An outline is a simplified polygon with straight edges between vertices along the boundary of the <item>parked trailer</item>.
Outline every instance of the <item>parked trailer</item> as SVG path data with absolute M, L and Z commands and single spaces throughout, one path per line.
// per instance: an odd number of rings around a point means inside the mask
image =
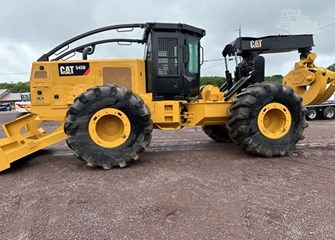
M 312 105 L 306 106 L 308 111 L 306 116 L 307 118 L 307 120 L 324 119 L 334 119 L 335 117 L 335 100 L 333 101 L 328 101 L 324 103 L 316 105 Z

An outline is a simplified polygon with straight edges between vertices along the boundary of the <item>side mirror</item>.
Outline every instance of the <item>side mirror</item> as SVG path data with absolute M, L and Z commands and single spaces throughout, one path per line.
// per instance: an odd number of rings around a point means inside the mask
M 87 56 L 93 54 L 95 49 L 94 46 L 89 46 L 85 47 L 82 53 L 82 58 L 83 60 L 87 60 Z

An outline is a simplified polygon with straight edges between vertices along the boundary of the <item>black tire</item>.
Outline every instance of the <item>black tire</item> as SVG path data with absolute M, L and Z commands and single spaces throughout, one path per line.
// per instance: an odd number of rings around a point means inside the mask
M 316 108 L 308 108 L 307 110 L 307 114 L 306 116 L 307 120 L 315 120 L 317 118 L 318 114 L 318 112 Z
M 217 142 L 232 142 L 227 129 L 225 125 L 209 125 L 207 126 L 203 126 L 202 128 L 206 135 L 207 135 L 212 139 Z
M 295 149 L 296 143 L 300 140 L 304 139 L 303 132 L 308 125 L 305 118 L 306 112 L 306 108 L 302 106 L 302 101 L 301 97 L 294 93 L 290 87 L 279 84 L 271 83 L 256 83 L 243 90 L 234 100 L 228 112 L 227 128 L 231 138 L 238 146 L 249 154 L 267 157 L 278 156 L 283 156 L 290 150 Z M 283 108 L 278 110 L 277 108 L 270 109 L 269 114 L 272 110 L 275 114 L 271 116 L 278 116 L 277 112 L 279 112 L 279 116 L 288 116 L 289 121 L 284 121 L 287 125 L 281 133 L 279 130 L 279 137 L 275 138 L 268 136 L 261 131 L 261 126 L 258 121 L 259 117 L 263 115 L 267 107 L 274 105 L 283 106 Z M 278 122 L 281 118 L 273 117 L 274 122 Z M 267 125 L 264 120 L 263 126 Z M 270 130 L 268 134 L 273 134 Z
M 335 108 L 330 106 L 326 107 L 323 111 L 323 117 L 326 119 L 330 119 L 334 118 L 335 114 Z
M 88 166 L 100 166 L 106 169 L 116 166 L 124 167 L 133 161 L 138 159 L 141 154 L 149 145 L 153 128 L 149 109 L 138 95 L 123 87 L 108 85 L 97 87 L 88 90 L 76 98 L 73 105 L 69 108 L 64 128 L 65 132 L 68 136 L 67 143 L 71 149 L 75 150 L 75 156 L 81 160 L 86 161 Z M 115 146 L 110 146 L 100 145 L 94 140 L 93 133 L 89 131 L 89 128 L 95 120 L 98 112 L 111 110 L 112 109 L 129 120 L 130 125 L 127 137 L 122 132 L 122 137 L 124 138 L 124 142 Z M 107 121 L 110 121 L 111 116 L 107 114 L 104 116 Z M 122 120 L 118 120 L 123 124 Z M 98 121 L 95 125 L 98 126 Z

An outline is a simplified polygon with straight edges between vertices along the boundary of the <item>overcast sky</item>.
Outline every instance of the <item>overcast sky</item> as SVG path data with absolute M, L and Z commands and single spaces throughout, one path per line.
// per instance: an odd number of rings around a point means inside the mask
M 326 67 L 335 62 L 335 1 L 325 0 L 321 4 L 312 0 L 279 1 L 259 0 L 255 1 L 245 0 L 219 0 L 197 1 L 185 0 L 181 1 L 173 0 L 166 1 L 152 0 L 133 1 L 127 0 L 116 1 L 109 0 L 11 0 L 9 1 L 2 1 L 0 15 L 0 61 L 1 65 L 0 74 L 0 82 L 6 82 L 29 81 L 29 74 L 32 62 L 60 43 L 78 34 L 100 27 L 116 24 L 146 22 L 181 22 L 205 29 L 207 33 L 202 40 L 202 45 L 205 50 L 205 59 L 220 59 L 222 50 L 226 44 L 234 40 L 238 35 L 237 29 L 241 26 L 242 36 L 258 37 L 267 35 L 291 33 L 314 33 L 315 51 L 318 55 L 317 64 Z M 291 69 L 299 55 L 295 52 L 280 54 L 266 55 L 266 75 L 285 74 Z M 103 57 L 119 58 L 143 58 L 143 46 L 130 47 L 113 45 L 113 49 L 100 53 Z M 224 76 L 223 61 L 206 62 L 202 67 L 202 76 Z M 134 37 L 141 38 L 142 34 L 136 31 Z M 290 19 L 284 19 L 285 13 L 289 13 Z

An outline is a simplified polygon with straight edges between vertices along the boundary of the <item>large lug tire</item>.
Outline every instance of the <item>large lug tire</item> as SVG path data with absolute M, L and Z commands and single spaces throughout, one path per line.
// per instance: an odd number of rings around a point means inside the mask
M 75 156 L 81 160 L 86 161 L 88 166 L 100 166 L 106 169 L 116 166 L 124 167 L 133 161 L 138 159 L 141 154 L 149 145 L 153 128 L 150 113 L 148 108 L 143 102 L 140 97 L 123 87 L 107 85 L 90 89 L 76 98 L 73 105 L 69 108 L 64 128 L 66 134 L 68 135 L 67 142 L 70 148 L 74 150 Z
M 334 118 L 335 114 L 335 108 L 330 106 L 328 107 L 326 107 L 323 111 L 323 115 L 325 119 L 330 119 Z
M 206 135 L 207 135 L 212 139 L 217 142 L 232 142 L 227 129 L 225 125 L 209 125 L 207 126 L 203 126 L 202 128 Z
M 318 112 L 316 108 L 308 108 L 306 117 L 308 121 L 309 120 L 315 120 L 317 117 L 318 116 Z
M 256 83 L 243 90 L 234 100 L 228 112 L 228 116 L 227 127 L 231 138 L 238 146 L 249 154 L 267 157 L 278 156 L 283 156 L 290 150 L 295 149 L 296 143 L 300 140 L 304 139 L 303 132 L 308 125 L 305 118 L 306 112 L 306 108 L 302 106 L 302 101 L 301 97 L 294 93 L 290 87 L 272 83 Z

